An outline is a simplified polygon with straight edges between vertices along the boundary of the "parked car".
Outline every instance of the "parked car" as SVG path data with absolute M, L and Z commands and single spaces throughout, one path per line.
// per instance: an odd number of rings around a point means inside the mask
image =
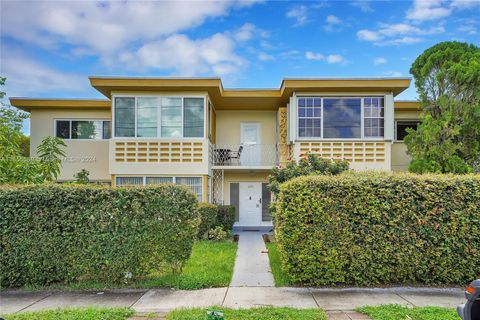
M 464 305 L 458 306 L 457 311 L 460 316 L 463 320 L 480 320 L 480 278 L 472 282 L 467 288 L 465 293 L 467 301 Z

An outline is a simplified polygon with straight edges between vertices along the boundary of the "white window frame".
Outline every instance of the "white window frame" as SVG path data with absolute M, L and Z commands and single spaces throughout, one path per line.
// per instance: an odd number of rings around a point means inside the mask
M 385 103 L 385 99 L 386 99 L 384 94 L 375 93 L 362 95 L 344 95 L 342 96 L 325 94 L 305 93 L 297 93 L 296 98 L 296 109 L 298 109 L 298 99 L 303 98 L 317 97 L 321 98 L 321 137 L 299 137 L 299 121 L 298 110 L 296 110 L 296 120 L 297 126 L 295 134 L 296 140 L 303 141 L 318 141 L 316 140 L 335 141 L 343 140 L 350 141 L 372 141 L 385 140 L 385 114 L 383 118 L 384 124 L 384 136 L 372 137 L 365 137 L 364 130 L 364 98 L 368 98 L 372 97 L 384 99 L 384 113 L 386 108 Z M 329 99 L 360 99 L 361 103 L 361 138 L 324 138 L 324 98 Z
M 55 120 L 54 118 L 53 131 L 53 136 L 57 138 L 57 122 L 60 121 L 69 121 L 69 138 L 60 138 L 64 140 L 81 141 L 104 141 L 108 140 L 112 138 L 113 134 L 112 128 L 113 124 L 111 119 L 99 118 L 101 119 L 83 118 L 56 118 Z M 72 121 L 101 121 L 102 123 L 102 128 L 101 139 L 72 139 Z M 110 122 L 111 127 L 110 138 L 108 139 L 104 139 L 103 136 L 103 123 L 105 122 Z
M 206 137 L 206 125 L 208 113 L 207 112 L 207 103 L 208 95 L 170 95 L 148 94 L 116 94 L 112 96 L 112 120 L 112 132 L 111 136 L 112 139 L 131 140 L 145 139 L 146 140 L 204 140 Z M 137 137 L 137 114 L 138 110 L 137 103 L 138 98 L 150 98 L 155 97 L 160 100 L 160 107 L 157 113 L 157 137 Z M 161 137 L 161 98 L 178 98 L 182 100 L 181 113 L 181 119 L 182 123 L 181 128 L 182 137 Z M 131 137 L 117 137 L 115 134 L 115 98 L 135 98 L 134 126 L 135 136 Z M 199 98 L 203 99 L 203 115 L 204 117 L 202 133 L 202 137 L 184 137 L 184 98 Z

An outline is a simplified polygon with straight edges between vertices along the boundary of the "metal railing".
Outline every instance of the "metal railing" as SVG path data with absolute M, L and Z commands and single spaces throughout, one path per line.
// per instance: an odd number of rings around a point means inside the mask
M 279 146 L 275 144 L 219 144 L 213 145 L 212 152 L 212 160 L 213 166 L 220 166 L 231 167 L 233 166 L 246 167 L 271 166 L 272 167 L 278 164 L 279 160 Z

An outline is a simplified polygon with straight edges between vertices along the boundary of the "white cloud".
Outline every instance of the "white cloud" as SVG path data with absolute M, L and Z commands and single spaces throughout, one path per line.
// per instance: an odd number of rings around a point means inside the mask
M 383 72 L 383 75 L 393 77 L 401 77 L 404 75 L 401 72 L 397 71 L 387 71 Z
M 409 20 L 421 21 L 434 20 L 446 17 L 450 15 L 453 10 L 449 7 L 443 5 L 447 2 L 443 0 L 415 0 L 413 7 L 408 10 L 406 16 Z
M 258 57 L 260 59 L 258 60 L 265 61 L 270 61 L 274 60 L 274 57 L 271 55 L 264 52 L 261 52 Z
M 234 74 L 240 71 L 241 67 L 245 66 L 247 62 L 235 53 L 235 43 L 233 39 L 225 33 L 217 33 L 208 38 L 198 39 L 190 39 L 187 35 L 179 34 L 172 35 L 164 39 L 145 43 L 145 44 L 135 51 L 124 51 L 120 54 L 119 61 L 129 68 L 134 69 L 138 68 L 170 71 L 176 75 L 185 76 L 190 76 L 212 74 L 223 76 Z
M 341 30 L 341 26 L 343 25 L 343 21 L 341 19 L 334 15 L 328 15 L 326 18 L 326 22 L 325 29 L 328 31 L 335 31 L 335 29 L 340 30 Z
M 344 62 L 345 61 L 343 57 L 341 55 L 337 54 L 331 54 L 327 56 L 326 60 L 329 64 L 340 63 Z
M 255 1 L 233 1 L 209 1 L 205 2 L 195 1 L 99 1 L 8 1 L 2 2 L 1 22 L 2 26 L 2 34 L 13 37 L 17 40 L 48 48 L 55 48 L 67 44 L 101 56 L 107 59 L 111 57 L 114 53 L 140 41 L 145 42 L 168 36 L 198 26 L 208 19 L 227 15 L 231 9 L 251 5 Z
M 92 87 L 89 84 L 87 76 L 73 73 L 65 72 L 48 66 L 42 63 L 38 62 L 16 50 L 7 50 L 2 50 L 2 58 L 0 67 L 2 75 L 7 78 L 6 86 L 5 90 L 9 96 L 23 96 L 31 94 L 43 96 L 50 91 L 65 91 L 71 93 L 85 92 Z
M 375 65 L 379 65 L 384 64 L 388 62 L 386 58 L 382 57 L 378 57 L 374 59 L 374 63 Z
M 287 10 L 286 16 L 289 18 L 295 19 L 296 22 L 295 22 L 294 26 L 301 26 L 309 22 L 308 13 L 308 8 L 304 5 L 299 5 L 292 8 L 288 11 Z
M 373 8 L 370 5 L 370 1 L 366 0 L 355 0 L 351 2 L 351 5 L 356 7 L 360 8 L 361 11 L 366 12 L 374 12 Z
M 253 24 L 251 23 L 246 23 L 233 33 L 235 40 L 236 40 L 240 42 L 245 42 L 250 40 L 255 37 L 265 38 L 268 37 L 268 32 L 264 30 L 260 29 Z
M 305 58 L 309 60 L 314 60 L 319 61 L 324 59 L 324 56 L 320 53 L 315 53 L 311 51 L 307 51 L 306 53 L 305 51 Z
M 446 30 L 441 25 L 427 29 L 421 28 L 405 23 L 399 23 L 395 24 L 380 24 L 380 28 L 377 30 L 369 30 L 365 29 L 357 31 L 357 36 L 359 40 L 374 42 L 375 45 L 383 46 L 388 45 L 396 45 L 417 43 L 423 41 L 423 39 L 417 36 L 422 35 L 427 35 L 443 33 Z

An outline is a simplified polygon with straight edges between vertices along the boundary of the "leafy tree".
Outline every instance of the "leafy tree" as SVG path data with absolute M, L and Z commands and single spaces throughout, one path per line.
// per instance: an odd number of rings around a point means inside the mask
M 277 167 L 273 169 L 271 174 L 269 177 L 269 190 L 275 195 L 279 193 L 280 189 L 280 184 L 296 177 L 308 175 L 337 175 L 349 169 L 349 165 L 347 161 L 341 160 L 335 160 L 321 158 L 311 153 L 307 158 L 303 158 L 297 163 L 293 161 L 287 164 L 287 166 L 283 168 Z
M 76 178 L 76 183 L 81 184 L 87 184 L 90 182 L 89 177 L 89 171 L 85 169 L 81 169 L 79 172 L 74 175 L 74 178 Z
M 61 162 L 63 157 L 65 157 L 65 153 L 62 147 L 66 147 L 65 143 L 61 138 L 50 136 L 46 136 L 42 141 L 38 147 L 37 151 L 39 159 L 42 164 L 42 172 L 46 181 L 53 181 L 57 178 L 61 168 Z
M 417 58 L 412 65 L 410 72 L 415 77 L 415 85 L 419 94 L 422 111 L 421 122 L 416 131 L 411 129 L 407 129 L 408 134 L 405 138 L 405 142 L 412 160 L 408 170 L 419 173 L 429 172 L 442 173 L 466 173 L 474 171 L 480 172 L 480 48 L 472 44 L 456 42 L 442 42 L 428 49 Z

